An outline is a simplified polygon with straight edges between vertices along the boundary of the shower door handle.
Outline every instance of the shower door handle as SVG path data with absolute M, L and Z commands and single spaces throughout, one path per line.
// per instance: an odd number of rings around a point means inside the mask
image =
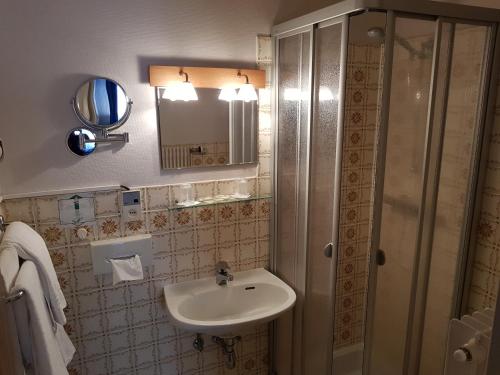
M 381 266 L 385 265 L 386 261 L 386 256 L 384 251 L 380 249 L 376 251 L 376 261 L 377 265 Z
M 333 254 L 333 243 L 328 243 L 324 248 L 323 250 L 325 257 L 331 258 Z

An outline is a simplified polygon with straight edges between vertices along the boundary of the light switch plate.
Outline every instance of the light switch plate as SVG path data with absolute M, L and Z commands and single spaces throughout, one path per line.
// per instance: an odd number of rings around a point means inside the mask
M 125 221 L 129 221 L 140 220 L 142 215 L 141 196 L 141 190 L 129 190 L 127 191 L 122 191 L 122 216 Z

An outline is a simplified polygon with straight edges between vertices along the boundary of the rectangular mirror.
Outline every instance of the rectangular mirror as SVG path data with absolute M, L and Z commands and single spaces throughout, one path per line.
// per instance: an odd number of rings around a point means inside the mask
M 173 101 L 162 98 L 164 88 L 158 87 L 156 91 L 158 108 L 157 109 L 161 149 L 161 157 L 162 169 L 175 169 L 257 163 L 258 101 L 245 102 L 240 100 L 229 101 L 219 100 L 220 89 L 204 88 L 195 88 L 198 96 L 198 101 Z

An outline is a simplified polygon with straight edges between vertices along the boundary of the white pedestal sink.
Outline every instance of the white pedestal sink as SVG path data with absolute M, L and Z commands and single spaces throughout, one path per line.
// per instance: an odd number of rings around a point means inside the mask
M 238 334 L 242 329 L 252 325 L 261 324 L 272 320 L 293 307 L 296 299 L 296 294 L 287 284 L 263 268 L 233 273 L 234 279 L 224 286 L 217 285 L 214 277 L 206 278 L 164 286 L 164 291 L 168 314 L 174 324 L 189 331 L 223 337 Z

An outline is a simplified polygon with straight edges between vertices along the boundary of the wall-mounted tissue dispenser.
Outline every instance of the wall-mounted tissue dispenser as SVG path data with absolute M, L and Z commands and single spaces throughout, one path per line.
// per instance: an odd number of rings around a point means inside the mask
M 143 235 L 138 235 L 127 237 L 106 240 L 94 241 L 90 242 L 92 260 L 94 273 L 96 275 L 108 273 L 112 273 L 112 267 L 109 261 L 111 259 L 122 259 L 125 257 L 130 257 L 136 255 L 140 255 L 142 266 L 147 266 L 152 264 L 152 240 L 151 235 L 147 234 Z

